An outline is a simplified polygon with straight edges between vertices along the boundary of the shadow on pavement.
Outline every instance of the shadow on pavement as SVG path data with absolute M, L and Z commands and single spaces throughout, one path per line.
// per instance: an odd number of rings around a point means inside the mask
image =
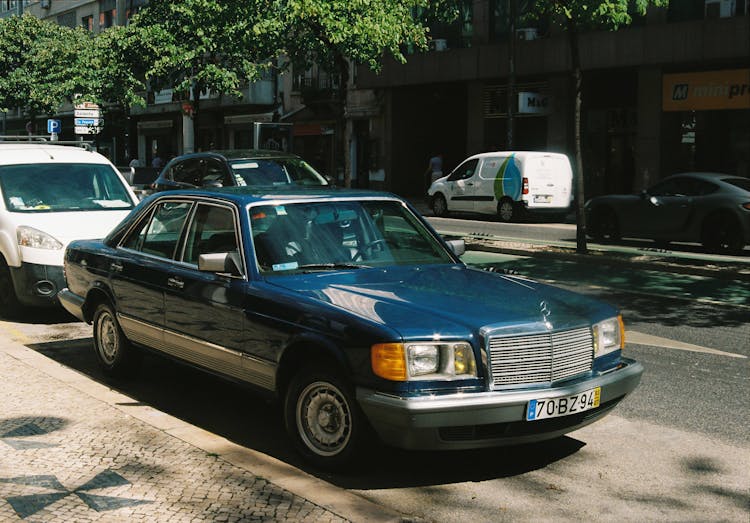
M 338 486 L 349 489 L 378 489 L 398 487 L 436 485 L 514 476 L 538 469 L 575 453 L 586 444 L 567 436 L 547 442 L 514 447 L 505 447 L 468 451 L 440 452 L 411 452 L 375 445 L 359 468 L 347 473 L 329 473 L 312 468 L 296 454 L 284 430 L 280 408 L 277 403 L 240 385 L 152 353 L 146 354 L 139 372 L 130 380 L 112 379 L 103 375 L 95 359 L 91 338 L 34 344 L 29 347 L 60 363 L 134 399 L 134 404 L 145 404 L 241 445 L 267 454 Z

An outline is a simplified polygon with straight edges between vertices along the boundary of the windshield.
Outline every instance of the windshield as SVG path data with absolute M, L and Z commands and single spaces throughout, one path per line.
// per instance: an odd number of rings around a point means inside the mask
M 365 200 L 294 203 L 254 206 L 249 208 L 255 253 L 261 273 L 274 273 L 348 269 L 403 265 L 454 263 L 451 256 L 438 241 L 407 208 L 397 201 L 371 201 Z
M 0 188 L 7 209 L 12 212 L 59 212 L 97 210 L 120 210 L 133 208 L 133 204 L 121 180 L 110 166 L 105 164 L 73 164 L 51 163 L 41 164 L 8 165 L 0 167 Z
M 289 157 L 291 158 L 255 159 L 234 160 L 229 162 L 238 186 L 256 186 L 279 185 L 302 185 L 321 186 L 328 185 L 327 180 L 303 160 L 299 158 Z

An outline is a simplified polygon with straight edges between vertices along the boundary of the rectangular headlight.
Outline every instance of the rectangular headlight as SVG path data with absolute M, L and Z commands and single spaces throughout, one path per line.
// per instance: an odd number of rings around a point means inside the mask
M 376 375 L 393 381 L 420 380 L 446 380 L 471 378 L 477 376 L 477 370 L 473 350 L 470 344 L 466 342 L 417 342 L 405 344 L 399 343 L 376 344 L 371 347 L 371 360 L 373 371 Z
M 593 326 L 594 344 L 595 357 L 599 357 L 614 351 L 624 348 L 624 327 L 622 318 L 619 314 L 617 317 L 610 318 L 598 323 Z

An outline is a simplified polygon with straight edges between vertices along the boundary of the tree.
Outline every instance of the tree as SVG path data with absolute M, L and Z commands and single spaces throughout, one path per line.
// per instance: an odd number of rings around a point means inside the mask
M 275 50 L 253 30 L 261 17 L 267 16 L 263 0 L 183 0 L 176 2 L 169 0 L 153 0 L 133 18 L 128 28 L 131 36 L 129 52 L 145 71 L 145 78 L 153 90 L 172 88 L 183 100 L 184 150 L 191 153 L 194 148 L 194 120 L 199 113 L 200 94 L 209 90 L 217 93 L 240 95 L 239 88 L 243 83 L 256 77 L 271 65 L 270 57 L 275 56 Z
M 649 5 L 664 6 L 668 4 L 668 0 L 538 0 L 536 4 L 536 13 L 540 16 L 548 16 L 552 22 L 562 27 L 567 33 L 570 52 L 574 86 L 574 127 L 576 184 L 575 191 L 577 203 L 576 211 L 577 221 L 577 253 L 587 253 L 586 232 L 586 223 L 584 209 L 584 192 L 583 165 L 581 149 L 581 133 L 582 73 L 579 46 L 579 33 L 585 30 L 598 29 L 616 30 L 622 26 L 630 24 L 634 13 L 644 15 Z
M 26 15 L 0 19 L 0 110 L 6 111 L 12 108 L 22 107 L 32 119 L 39 114 L 54 115 L 65 101 L 69 100 L 81 84 L 81 70 L 82 64 L 78 57 L 85 53 L 91 39 L 88 33 L 80 29 L 72 29 Z
M 380 70 L 384 55 L 388 55 L 402 63 L 406 61 L 401 47 L 409 43 L 425 49 L 428 29 L 415 14 L 426 9 L 435 11 L 456 13 L 452 1 L 442 0 L 429 2 L 425 0 L 270 0 L 268 16 L 255 27 L 256 32 L 270 42 L 274 42 L 285 58 L 282 68 L 292 66 L 304 71 L 314 64 L 338 80 L 337 101 L 337 114 L 340 129 L 346 128 L 342 145 L 344 152 L 344 185 L 348 187 L 351 183 L 348 140 L 351 134 L 351 121 L 345 124 L 347 93 L 350 71 L 350 63 L 363 64 L 375 71 Z

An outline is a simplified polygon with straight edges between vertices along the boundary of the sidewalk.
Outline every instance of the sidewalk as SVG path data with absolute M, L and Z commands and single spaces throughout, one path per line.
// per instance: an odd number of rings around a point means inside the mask
M 351 493 L 313 477 L 271 457 L 233 443 L 131 399 L 0 334 L 0 521 L 113 521 L 173 522 L 178 521 L 290 521 L 294 522 L 401 521 L 401 516 Z

